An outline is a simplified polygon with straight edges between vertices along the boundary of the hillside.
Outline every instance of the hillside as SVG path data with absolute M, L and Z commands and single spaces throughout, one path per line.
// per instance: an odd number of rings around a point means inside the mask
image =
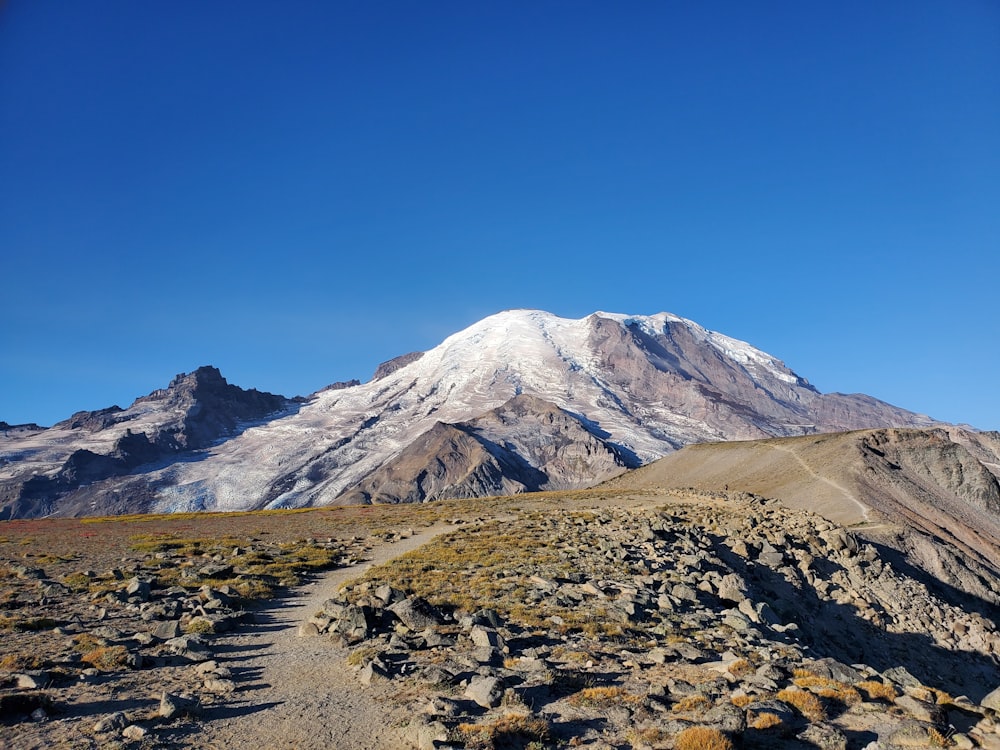
M 786 506 L 811 511 L 854 529 L 860 536 L 898 552 L 929 576 L 992 601 L 1000 601 L 983 581 L 1000 571 L 1000 460 L 1000 434 L 976 433 L 952 428 L 929 430 L 869 430 L 808 437 L 693 445 L 608 483 L 608 487 L 638 489 L 690 487 L 710 491 L 743 491 L 780 499 Z

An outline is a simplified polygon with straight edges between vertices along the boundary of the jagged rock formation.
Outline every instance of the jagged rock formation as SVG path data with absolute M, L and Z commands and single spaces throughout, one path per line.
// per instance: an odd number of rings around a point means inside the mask
M 932 419 L 860 395 L 822 394 L 777 359 L 748 345 L 667 313 L 641 317 L 599 312 L 576 321 L 537 311 L 515 310 L 488 317 L 425 353 L 404 354 L 379 366 L 371 382 L 334 384 L 302 404 L 229 386 L 214 369 L 204 368 L 122 410 L 117 407 L 81 414 L 37 434 L 5 432 L 0 438 L 0 503 L 16 514 L 120 512 L 139 509 L 172 510 L 298 507 L 342 502 L 396 502 L 475 494 L 588 486 L 629 466 L 651 461 L 689 443 L 817 433 L 866 427 L 935 425 Z
M 26 431 L 22 429 L 4 430 L 1 444 L 5 449 L 0 460 L 0 518 L 48 515 L 53 512 L 67 514 L 141 511 L 153 494 L 145 478 L 128 477 L 138 469 L 209 447 L 220 438 L 233 435 L 243 425 L 291 409 L 296 405 L 284 397 L 229 385 L 215 367 L 203 367 L 191 373 L 178 375 L 167 387 L 137 399 L 127 410 L 116 406 L 92 412 L 79 412 L 50 428 Z

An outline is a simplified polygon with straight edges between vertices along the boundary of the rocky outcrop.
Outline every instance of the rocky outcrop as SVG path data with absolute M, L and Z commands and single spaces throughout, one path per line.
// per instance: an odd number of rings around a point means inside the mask
M 221 438 L 235 435 L 242 426 L 297 407 L 297 403 L 276 395 L 231 386 L 215 367 L 202 367 L 192 373 L 179 375 L 166 387 L 136 400 L 127 410 L 116 406 L 92 412 L 80 412 L 48 429 L 6 434 L 8 450 L 19 451 L 20 461 L 7 460 L 6 476 L 0 479 L 0 518 L 61 514 L 144 511 L 153 492 L 148 482 L 126 479 L 139 468 L 173 460 L 197 450 L 207 448 Z
M 383 379 L 400 369 L 410 364 L 419 360 L 425 353 L 417 351 L 404 354 L 382 363 L 377 367 L 371 380 L 376 381 Z
M 445 498 L 475 497 L 547 490 L 580 488 L 621 473 L 628 467 L 637 465 L 637 460 L 591 432 L 581 421 L 552 404 L 531 396 L 519 395 L 500 407 L 474 420 L 454 425 L 438 423 L 340 498 L 344 503 L 376 503 L 421 502 Z

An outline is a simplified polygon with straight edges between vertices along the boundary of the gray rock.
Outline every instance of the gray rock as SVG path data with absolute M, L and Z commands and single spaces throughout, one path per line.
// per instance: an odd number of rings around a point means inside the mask
M 921 682 L 903 667 L 894 667 L 884 672 L 883 677 L 888 680 L 903 688 L 913 688 L 922 686 Z
M 180 623 L 175 620 L 166 620 L 158 623 L 152 631 L 152 635 L 158 639 L 168 641 L 181 635 Z
M 448 729 L 441 721 L 428 721 L 422 718 L 418 718 L 410 723 L 405 731 L 403 739 L 418 750 L 436 750 L 438 743 L 446 742 L 448 738 Z
M 232 564 L 220 563 L 211 563 L 197 570 L 199 578 L 227 578 L 231 577 L 234 571 L 234 567 Z
M 444 618 L 439 611 L 423 599 L 418 597 L 413 597 L 395 603 L 386 608 L 410 629 L 418 631 L 443 624 Z
M 13 674 L 14 686 L 19 689 L 42 689 L 48 686 L 51 681 L 51 676 L 48 672 L 37 670 L 33 670 L 25 672 Z
M 746 730 L 746 714 L 742 709 L 730 703 L 723 703 L 706 712 L 701 720 L 705 723 L 730 736 L 739 736 Z
M 940 723 L 944 716 L 943 710 L 938 706 L 917 699 L 909 695 L 903 695 L 898 697 L 893 701 L 895 705 L 904 710 L 911 716 L 917 720 L 934 724 Z
M 322 608 L 322 612 L 332 618 L 339 618 L 345 609 L 349 606 L 348 603 L 340 600 L 331 598 L 324 601 Z
M 94 733 L 105 733 L 121 729 L 127 725 L 127 720 L 124 713 L 120 712 L 116 712 L 99 720 L 93 726 Z
M 427 648 L 448 647 L 455 645 L 455 639 L 450 636 L 441 634 L 429 629 L 420 634 L 423 639 Z
M 384 604 L 389 605 L 405 599 L 405 593 L 387 584 L 385 584 L 375 589 L 374 595 L 377 599 L 381 600 Z
M 979 704 L 984 708 L 990 709 L 1000 714 L 1000 687 L 997 687 L 983 698 Z
M 188 698 L 165 692 L 161 694 L 160 704 L 157 712 L 158 716 L 164 719 L 169 720 L 179 715 L 191 715 L 197 713 L 199 707 L 196 701 Z
M 419 674 L 419 679 L 426 683 L 433 685 L 450 686 L 454 684 L 456 679 L 454 674 L 448 670 L 436 665 L 431 665 L 421 670 Z
M 759 563 L 773 569 L 781 568 L 784 564 L 784 556 L 780 551 L 773 551 L 761 552 L 757 559 Z
M 332 629 L 342 634 L 351 641 L 363 640 L 370 635 L 373 624 L 373 614 L 371 608 L 364 606 L 348 605 L 343 610 Z
M 695 589 L 685 584 L 676 584 L 671 590 L 671 596 L 681 601 L 696 602 L 698 601 L 698 596 Z
M 236 685 L 234 681 L 230 679 L 215 677 L 204 680 L 203 687 L 209 692 L 219 694 L 227 694 L 236 691 Z
M 497 678 L 492 676 L 478 676 L 473 678 L 465 691 L 465 696 L 484 708 L 492 708 L 498 706 L 502 700 L 503 692 L 502 682 Z
M 847 750 L 848 741 L 846 736 L 833 726 L 826 723 L 811 724 L 796 737 L 809 745 L 826 750 Z
M 909 720 L 891 729 L 887 737 L 879 736 L 879 746 L 902 747 L 929 747 L 929 737 L 927 725 L 915 720 Z
M 183 635 L 166 641 L 165 644 L 174 654 L 196 661 L 205 661 L 211 658 L 211 653 L 204 641 L 199 637 L 195 635 Z
M 320 634 L 320 630 L 314 622 L 308 621 L 300 625 L 297 633 L 299 637 L 308 637 L 317 636 Z
M 825 658 L 814 662 L 809 662 L 808 666 L 810 670 L 819 675 L 841 682 L 852 685 L 864 679 L 864 676 L 856 669 L 831 658 Z
M 141 726 L 136 724 L 126 726 L 122 731 L 122 736 L 126 739 L 133 741 L 140 741 L 145 738 L 148 733 L 148 730 Z
M 474 645 L 478 648 L 502 649 L 505 645 L 505 641 L 496 631 L 479 626 L 474 626 L 470 633 L 470 637 Z
M 151 591 L 150 581 L 136 577 L 130 580 L 127 585 L 125 591 L 129 597 L 135 597 L 142 601 L 148 601 Z
M 368 685 L 377 679 L 391 679 L 391 674 L 385 665 L 377 659 L 373 659 L 362 668 L 359 673 L 359 678 L 363 684 Z

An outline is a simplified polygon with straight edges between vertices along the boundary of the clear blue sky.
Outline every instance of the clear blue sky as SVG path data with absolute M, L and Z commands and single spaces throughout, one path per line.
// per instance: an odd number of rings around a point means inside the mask
M 599 310 L 643 314 L 670 311 L 769 351 L 824 391 L 863 392 L 943 420 L 1000 430 L 1000 302 L 1000 4 L 994 0 L 787 2 L 249 2 L 176 2 L 13 0 L 0 5 L 0 420 L 50 424 L 78 410 L 123 405 L 203 363 L 216 365 L 233 384 L 290 395 L 310 393 L 335 380 L 368 379 L 380 360 L 426 348 L 491 312 L 530 306 L 573 318 Z

